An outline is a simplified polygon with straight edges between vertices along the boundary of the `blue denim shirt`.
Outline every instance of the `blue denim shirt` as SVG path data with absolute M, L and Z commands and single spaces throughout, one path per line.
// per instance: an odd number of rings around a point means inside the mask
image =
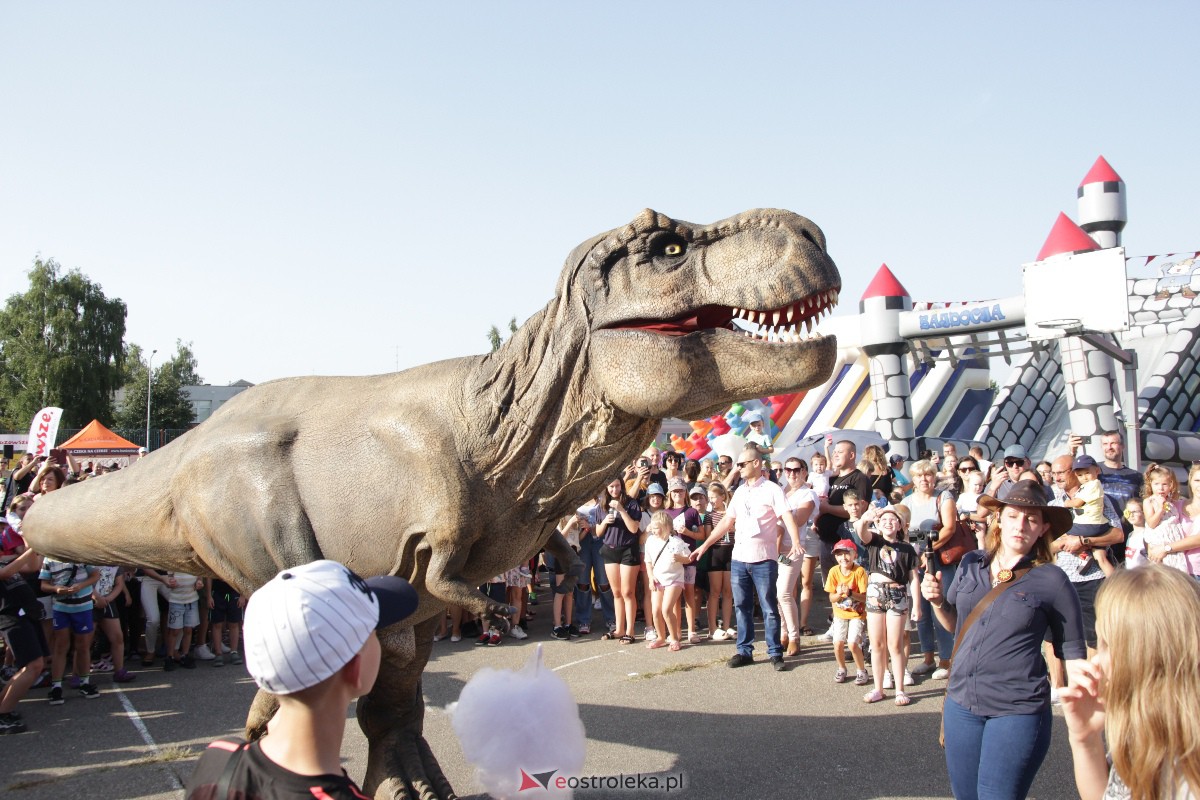
M 1048 563 L 1030 570 L 997 598 L 972 627 L 956 653 L 947 692 L 956 703 L 979 716 L 1000 716 L 1036 713 L 1049 703 L 1049 686 L 1047 668 L 1041 652 L 1042 641 L 1049 630 L 1055 654 L 1066 659 L 1087 658 L 1079 599 L 1062 569 Z M 964 555 L 955 578 L 946 595 L 946 601 L 955 606 L 957 613 L 956 637 L 972 610 L 992 588 L 988 562 L 984 551 L 974 551 Z

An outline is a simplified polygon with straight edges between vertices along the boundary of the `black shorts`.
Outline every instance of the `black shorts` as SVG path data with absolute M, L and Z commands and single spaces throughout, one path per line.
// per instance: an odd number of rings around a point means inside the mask
M 103 608 L 93 606 L 93 615 L 94 621 L 98 622 L 103 619 L 120 619 L 120 610 L 116 603 L 111 603 Z
M 500 582 L 487 583 L 480 586 L 480 591 L 494 601 L 502 604 L 507 602 L 507 584 Z
M 613 548 L 606 545 L 601 548 L 600 554 L 605 564 L 618 564 L 628 566 L 639 566 L 641 563 L 639 545 L 635 542 L 628 546 L 620 548 Z
M 214 624 L 241 624 L 243 617 L 243 610 L 239 605 L 240 595 L 231 592 L 212 595 L 213 606 L 209 611 L 209 623 Z
M 7 642 L 13 654 L 15 666 L 19 669 L 39 658 L 49 657 L 50 651 L 41 623 L 33 621 L 27 616 L 16 616 L 5 614 L 0 616 L 0 631 Z
M 1104 579 L 1097 579 L 1080 582 L 1071 583 L 1079 598 L 1086 646 L 1095 650 L 1097 644 L 1095 602 L 1097 593 Z
M 709 571 L 727 572 L 731 571 L 733 545 L 722 545 L 718 544 L 710 548 L 709 552 L 711 555 L 709 566 Z

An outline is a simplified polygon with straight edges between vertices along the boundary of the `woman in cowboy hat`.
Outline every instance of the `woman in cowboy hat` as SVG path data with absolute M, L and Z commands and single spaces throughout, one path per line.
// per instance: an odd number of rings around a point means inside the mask
M 1068 674 L 1081 675 L 1086 656 L 1079 601 L 1064 572 L 1053 564 L 1049 541 L 1072 527 L 1071 510 L 1047 506 L 1044 491 L 1035 481 L 1017 481 L 1002 502 L 986 494 L 978 499 L 979 505 L 994 513 L 986 536 L 986 548 L 965 555 L 948 589 L 937 572 L 927 573 L 921 588 L 943 626 L 956 632 L 955 654 L 943 714 L 947 765 L 955 798 L 967 800 L 985 797 L 1025 798 L 1050 744 L 1051 724 L 1050 685 L 1040 645 L 1048 632 L 1057 656 L 1066 659 Z

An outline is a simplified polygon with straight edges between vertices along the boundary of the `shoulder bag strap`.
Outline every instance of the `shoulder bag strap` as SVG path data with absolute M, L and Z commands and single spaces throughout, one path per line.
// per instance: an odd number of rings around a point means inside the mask
M 954 658 L 968 631 L 984 612 L 1001 594 L 1020 580 L 1024 575 L 1030 571 L 1031 567 L 1024 567 L 1013 571 L 1014 575 L 1011 580 L 993 587 L 971 611 L 959 632 L 955 642 L 951 657 L 951 669 Z
M 213 800 L 228 800 L 232 781 L 235 770 L 249 746 L 249 742 L 242 742 L 235 751 L 231 752 L 228 760 L 215 788 Z

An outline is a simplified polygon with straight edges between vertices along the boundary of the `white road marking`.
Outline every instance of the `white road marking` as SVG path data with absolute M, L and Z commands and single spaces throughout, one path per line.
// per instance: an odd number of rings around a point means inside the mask
M 126 713 L 127 717 L 141 736 L 144 741 L 151 749 L 156 756 L 161 752 L 145 724 L 127 696 L 120 688 L 113 688 Z M 181 792 L 184 788 L 177 775 L 164 763 L 163 768 L 173 789 Z
M 599 655 L 592 656 L 564 664 L 554 668 L 552 671 L 558 671 L 566 668 L 601 658 L 620 653 L 620 651 L 613 651 L 615 652 L 606 653 Z

